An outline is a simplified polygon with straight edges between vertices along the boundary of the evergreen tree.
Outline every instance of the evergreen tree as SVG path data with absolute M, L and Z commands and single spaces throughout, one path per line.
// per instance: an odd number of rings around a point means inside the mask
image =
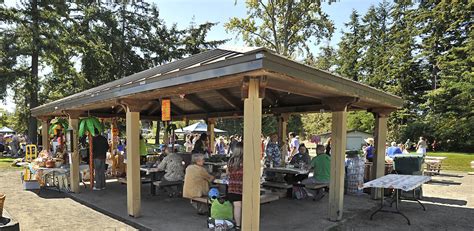
M 349 29 L 343 35 L 339 44 L 338 57 L 338 67 L 336 70 L 337 73 L 352 80 L 357 81 L 361 78 L 361 60 L 363 44 L 362 42 L 364 38 L 363 29 L 360 23 L 359 15 L 355 9 L 350 16 L 350 21 L 344 25 Z

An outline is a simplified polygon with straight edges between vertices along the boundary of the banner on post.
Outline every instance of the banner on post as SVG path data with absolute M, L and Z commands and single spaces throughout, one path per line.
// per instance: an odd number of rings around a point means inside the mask
M 162 106 L 161 110 L 162 116 L 162 121 L 170 121 L 171 119 L 171 104 L 170 99 L 163 99 L 162 102 Z

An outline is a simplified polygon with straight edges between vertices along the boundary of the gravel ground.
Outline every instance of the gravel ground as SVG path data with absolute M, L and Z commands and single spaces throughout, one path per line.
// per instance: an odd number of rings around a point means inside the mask
M 65 194 L 56 192 L 52 190 L 43 190 L 38 194 L 28 191 L 22 190 L 19 171 L 3 170 L 0 169 L 0 192 L 6 194 L 5 208 L 20 224 L 21 230 L 90 230 L 137 230 L 132 227 L 122 222 L 118 221 L 76 202 L 69 198 L 65 197 Z

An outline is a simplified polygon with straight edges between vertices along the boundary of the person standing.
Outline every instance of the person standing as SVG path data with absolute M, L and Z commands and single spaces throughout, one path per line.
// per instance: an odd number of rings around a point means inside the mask
M 331 155 L 331 137 L 329 137 L 326 142 L 324 146 L 325 146 L 325 152 L 327 155 Z
M 235 147 L 235 151 L 231 157 L 228 162 L 228 170 L 229 179 L 227 199 L 233 203 L 234 209 L 234 218 L 237 228 L 240 229 L 241 221 L 242 194 L 243 176 L 243 145 L 240 141 Z
M 366 154 L 366 158 L 368 162 L 373 162 L 374 152 L 375 154 L 374 145 L 374 139 L 372 138 L 368 138 L 364 140 L 367 144 L 366 149 L 365 147 L 364 153 Z
M 215 154 L 221 155 L 225 155 L 226 153 L 226 145 L 224 141 L 224 139 L 221 135 L 221 137 L 219 137 L 219 141 L 215 144 Z
M 193 149 L 193 137 L 195 136 L 188 134 L 186 137 L 186 141 L 184 145 L 186 149 L 187 154 L 188 153 L 191 153 Z
M 292 160 L 290 159 L 298 152 L 299 148 L 299 141 L 296 137 L 296 134 L 294 132 L 290 132 L 289 134 L 290 144 L 289 149 L 289 153 L 288 160 Z
M 202 133 L 199 138 L 196 142 L 192 151 L 192 153 L 200 153 L 205 155 L 206 156 L 209 154 L 208 149 L 208 137 L 206 133 Z
M 19 142 L 20 144 L 18 136 L 15 133 L 12 137 L 12 139 L 10 143 L 11 153 L 14 158 L 16 158 L 20 155 L 18 155 L 19 149 Z
M 270 167 L 270 166 L 274 166 L 276 167 L 280 166 L 281 158 L 280 148 L 278 142 L 278 136 L 277 134 L 273 134 L 272 136 L 271 134 L 271 139 L 266 148 L 266 165 Z
M 105 166 L 106 154 L 109 149 L 109 145 L 107 140 L 108 139 L 103 136 L 100 133 L 96 128 L 95 131 L 95 135 L 92 140 L 93 144 L 94 171 L 95 175 L 95 183 L 94 190 L 101 190 L 105 189 L 106 180 L 105 177 L 105 170 L 106 172 Z
M 139 141 L 140 159 L 140 164 L 142 165 L 146 163 L 147 161 L 147 157 L 148 153 L 147 150 L 146 141 L 142 135 L 140 133 L 139 137 Z
M 234 136 L 230 136 L 230 139 L 229 146 L 227 154 L 229 155 L 233 153 L 237 143 L 238 143 L 237 139 L 238 135 L 232 135 Z
M 424 156 L 426 155 L 426 151 L 428 146 L 425 138 L 424 137 L 420 137 L 416 147 L 417 153 L 418 154 L 422 154 Z

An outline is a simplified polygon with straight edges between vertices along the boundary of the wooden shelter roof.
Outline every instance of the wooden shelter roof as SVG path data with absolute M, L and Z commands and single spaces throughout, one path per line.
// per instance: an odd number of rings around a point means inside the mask
M 323 109 L 330 112 L 326 99 L 333 98 L 353 98 L 354 102 L 349 106 L 349 110 L 396 109 L 401 108 L 403 104 L 402 99 L 398 97 L 357 82 L 299 63 L 278 55 L 268 49 L 260 48 L 226 49 L 220 48 L 198 54 L 146 70 L 126 77 L 34 108 L 31 112 L 33 116 L 58 116 L 63 115 L 65 111 L 81 111 L 84 116 L 88 114 L 103 117 L 126 116 L 122 106 L 124 101 L 135 102 L 142 107 L 141 119 L 160 119 L 160 100 L 164 98 L 170 98 L 172 115 L 173 120 L 185 118 L 191 119 L 221 117 L 241 116 L 243 112 L 243 101 L 241 96 L 245 78 L 252 77 L 262 77 L 263 109 L 263 114 L 295 113 L 318 112 Z

